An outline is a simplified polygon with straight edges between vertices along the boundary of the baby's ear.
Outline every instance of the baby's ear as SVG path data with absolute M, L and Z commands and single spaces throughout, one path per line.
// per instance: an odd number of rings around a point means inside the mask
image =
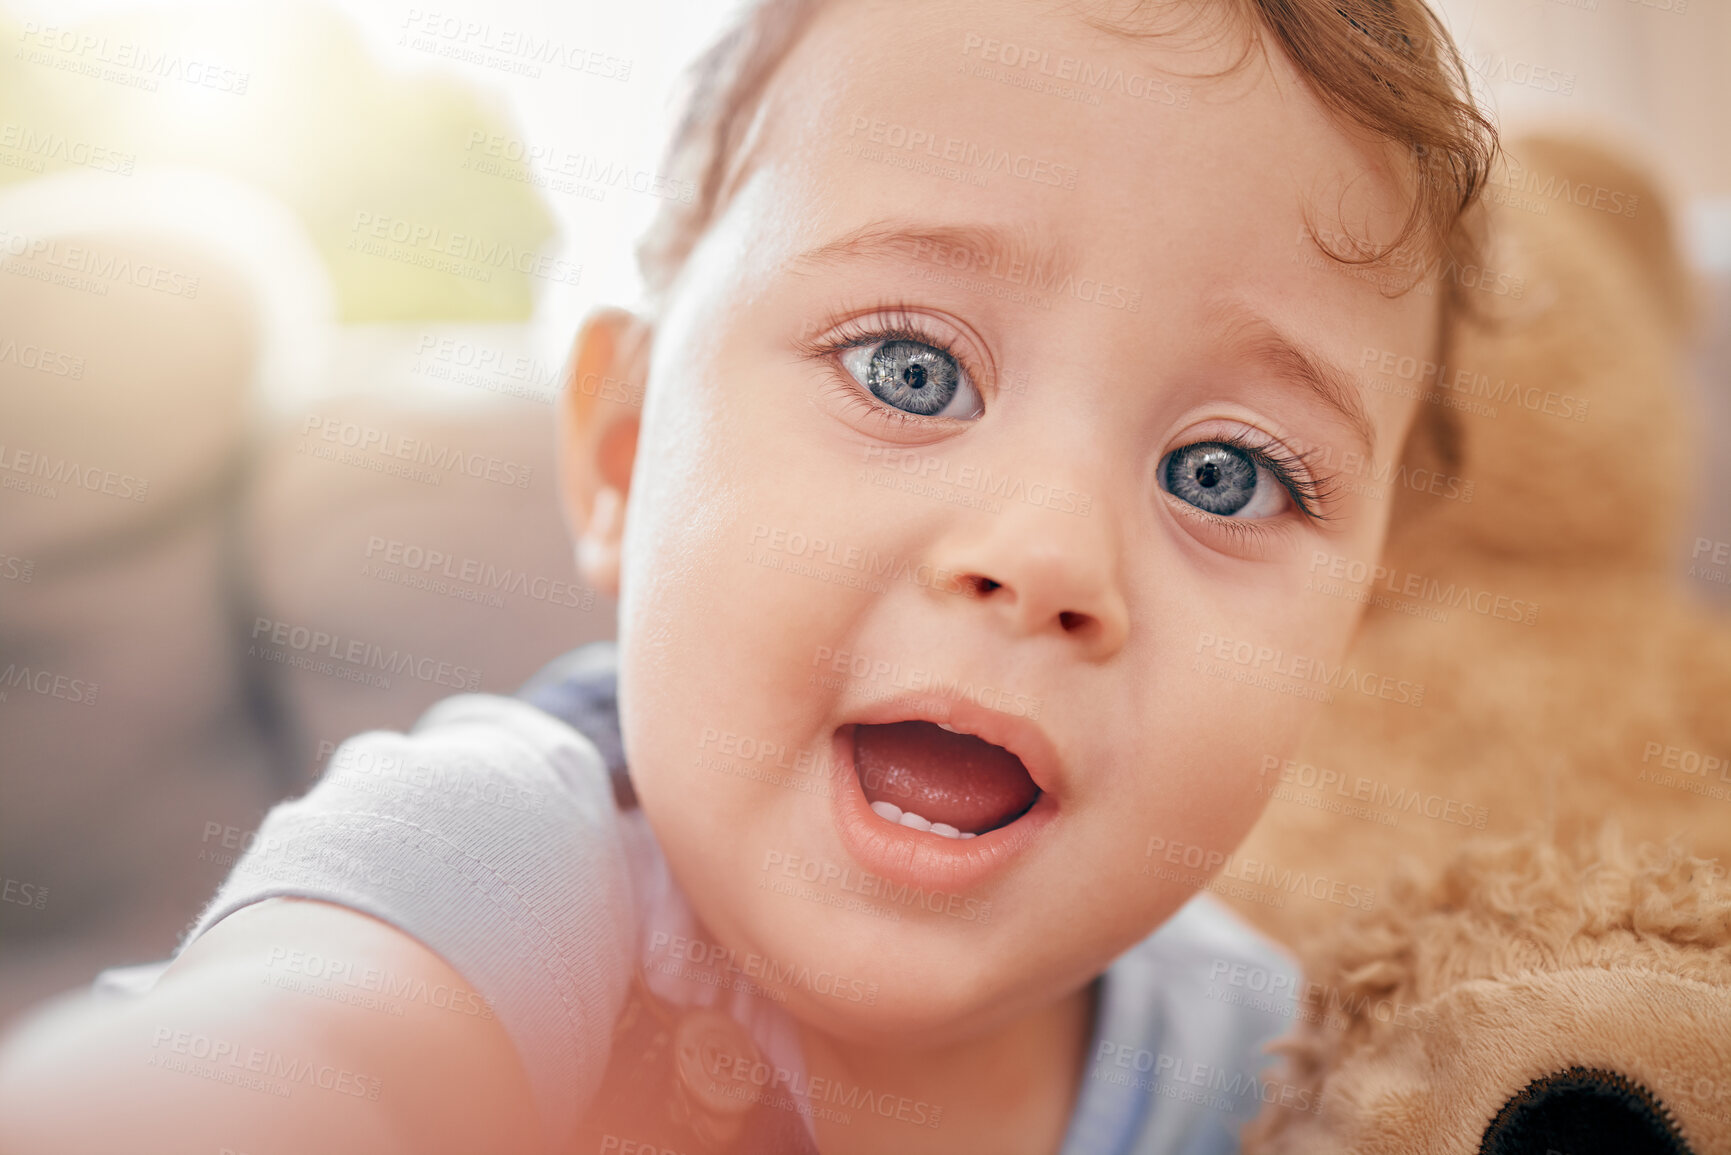
M 559 420 L 561 498 L 576 545 L 577 565 L 583 581 L 609 596 L 617 597 L 626 498 L 629 492 L 646 381 L 650 331 L 648 323 L 633 313 L 618 308 L 601 308 L 587 317 L 577 336 L 561 398 Z

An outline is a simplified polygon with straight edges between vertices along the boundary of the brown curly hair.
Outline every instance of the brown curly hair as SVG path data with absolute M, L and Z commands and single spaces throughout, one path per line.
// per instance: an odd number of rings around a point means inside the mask
M 1331 257 L 1348 264 L 1392 263 L 1409 274 L 1409 284 L 1434 276 L 1443 289 L 1445 309 L 1464 305 L 1461 271 L 1477 267 L 1482 243 L 1474 211 L 1497 154 L 1496 131 L 1472 99 L 1466 66 L 1447 31 L 1423 0 L 1229 0 L 1217 6 L 1188 6 L 1189 15 L 1219 17 L 1222 28 L 1262 28 L 1278 44 L 1327 110 L 1403 152 L 1410 162 L 1413 192 L 1408 218 L 1395 240 L 1378 249 L 1345 237 L 1317 241 Z M 771 78 L 826 0 L 754 0 L 689 70 L 683 108 L 665 161 L 665 172 L 696 189 L 691 201 L 667 201 L 636 250 L 640 268 L 652 299 L 663 296 L 703 232 L 724 208 L 730 173 Z M 1128 17 L 1088 21 L 1099 29 L 1134 38 L 1164 35 L 1172 28 L 1129 23 L 1146 5 L 1136 0 Z M 1251 35 L 1239 66 L 1266 50 L 1264 38 Z

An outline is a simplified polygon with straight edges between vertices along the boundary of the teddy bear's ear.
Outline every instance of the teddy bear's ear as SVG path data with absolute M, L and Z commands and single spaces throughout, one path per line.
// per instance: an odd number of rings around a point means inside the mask
M 1388 555 L 1422 573 L 1478 558 L 1567 569 L 1587 565 L 1654 574 L 1669 562 L 1694 474 L 1683 384 L 1692 287 L 1674 238 L 1671 215 L 1654 185 L 1635 166 L 1599 145 L 1556 137 L 1515 139 L 1488 190 L 1485 208 L 1486 258 L 1482 267 L 1447 266 L 1448 288 L 1468 301 L 1447 318 L 1441 368 L 1422 375 L 1429 389 L 1407 446 L 1408 477 L 1442 473 L 1449 485 L 1396 485 Z

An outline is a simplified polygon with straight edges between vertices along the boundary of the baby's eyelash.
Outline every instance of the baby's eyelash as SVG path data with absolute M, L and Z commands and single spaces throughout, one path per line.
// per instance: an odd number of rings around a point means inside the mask
M 897 340 L 918 342 L 939 350 L 954 359 L 977 385 L 983 380 L 974 366 L 931 326 L 928 320 L 913 306 L 898 302 L 865 309 L 849 309 L 829 315 L 816 329 L 823 337 L 799 336 L 794 344 L 804 357 L 833 364 L 835 356 L 848 349 Z M 1256 440 L 1237 432 L 1207 439 L 1236 448 L 1264 468 L 1284 487 L 1303 516 L 1316 523 L 1332 520 L 1328 508 L 1338 488 L 1335 478 L 1320 475 L 1310 462 L 1322 452 L 1294 453 L 1278 442 Z M 867 395 L 843 369 L 834 384 L 839 399 L 849 408 L 903 427 L 930 428 L 931 420 L 882 403 Z M 1254 530 L 1252 524 L 1236 519 L 1218 519 L 1234 530 Z
M 967 356 L 953 347 L 949 340 L 934 329 L 928 319 L 910 305 L 898 302 L 866 309 L 850 309 L 831 315 L 816 328 L 822 337 L 799 336 L 795 343 L 802 354 L 814 359 L 830 358 L 850 348 L 898 340 L 917 342 L 935 348 L 953 359 L 977 386 L 983 384 L 983 376 Z
M 1233 447 L 1244 453 L 1259 465 L 1267 469 L 1286 490 L 1303 515 L 1316 523 L 1331 520 L 1328 507 L 1337 489 L 1336 478 L 1318 475 L 1310 461 L 1319 454 L 1316 450 L 1297 455 L 1278 442 L 1253 440 L 1238 432 L 1207 439 Z M 1231 519 L 1224 519 L 1241 526 L 1247 523 Z
M 830 387 L 844 407 L 865 417 L 888 422 L 902 429 L 921 429 L 929 431 L 935 418 L 916 415 L 883 403 L 870 396 L 837 365 L 837 373 Z
M 843 404 L 861 415 L 890 423 L 901 429 L 930 431 L 936 421 L 953 420 L 919 415 L 882 403 L 870 396 L 834 359 L 848 349 L 899 340 L 916 342 L 937 349 L 953 359 L 976 386 L 983 380 L 977 369 L 910 304 L 896 302 L 863 309 L 848 309 L 831 314 L 814 329 L 822 338 L 802 334 L 794 343 L 802 356 L 834 367 L 833 389 Z
M 897 302 L 869 308 L 849 308 L 833 313 L 811 330 L 796 339 L 796 345 L 804 353 L 814 356 L 828 356 L 845 349 L 882 340 L 907 339 L 920 341 L 950 352 L 944 340 L 931 331 L 924 318 L 908 303 Z M 810 332 L 823 334 L 822 338 L 811 336 Z

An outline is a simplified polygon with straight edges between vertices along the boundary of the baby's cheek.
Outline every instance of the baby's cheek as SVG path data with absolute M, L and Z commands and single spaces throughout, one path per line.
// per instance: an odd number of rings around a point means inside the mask
M 1234 638 L 1218 638 L 1174 656 L 1162 680 L 1168 691 L 1145 713 L 1127 780 L 1130 787 L 1122 796 L 1124 821 L 1132 828 L 1119 837 L 1145 851 L 1147 838 L 1154 837 L 1202 849 L 1204 859 L 1218 863 L 1218 855 L 1229 853 L 1255 822 L 1267 797 L 1261 789 L 1265 768 L 1289 756 L 1315 705 L 1300 695 L 1310 687 L 1280 672 L 1284 661 L 1269 649 L 1247 649 Z

